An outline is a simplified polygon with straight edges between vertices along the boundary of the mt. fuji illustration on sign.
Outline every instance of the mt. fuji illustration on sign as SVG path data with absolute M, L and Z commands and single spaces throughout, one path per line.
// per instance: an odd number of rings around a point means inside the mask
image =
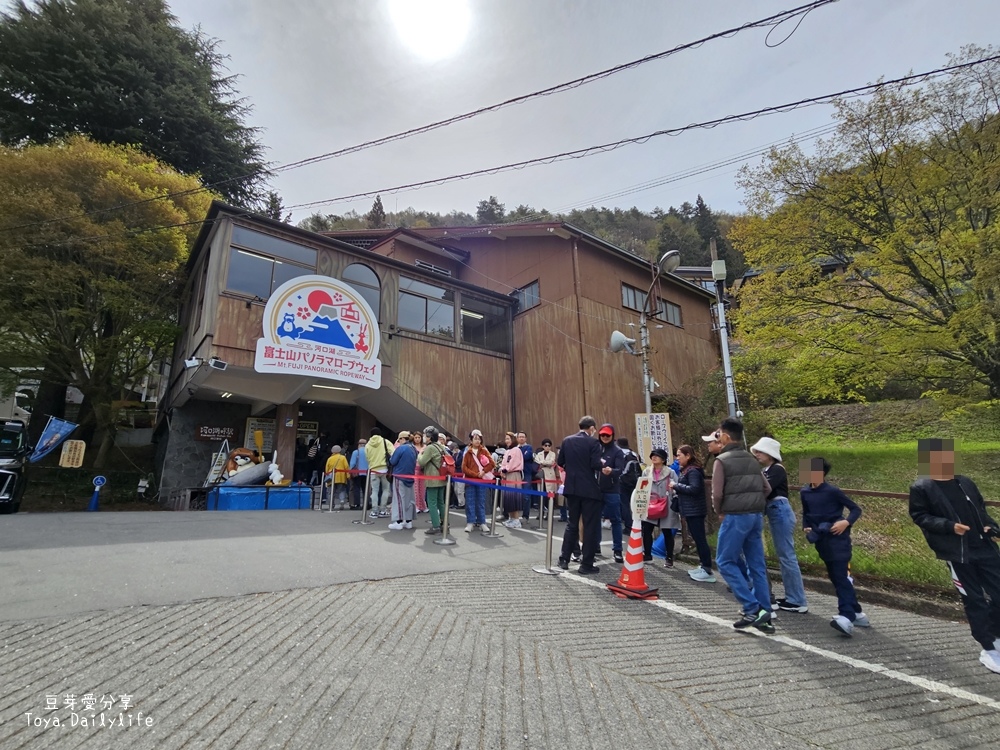
M 263 338 L 259 339 L 254 365 L 255 371 L 306 375 L 343 381 L 376 389 L 381 385 L 381 363 L 378 359 L 379 335 L 377 316 L 365 300 L 346 283 L 329 277 L 309 275 L 288 281 L 275 290 L 266 304 L 263 319 Z

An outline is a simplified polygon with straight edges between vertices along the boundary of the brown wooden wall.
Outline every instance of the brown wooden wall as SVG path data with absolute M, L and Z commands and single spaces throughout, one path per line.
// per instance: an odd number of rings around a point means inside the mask
M 393 372 L 395 392 L 443 426 L 449 433 L 457 435 L 463 443 L 472 429 L 477 428 L 483 432 L 487 442 L 494 442 L 495 437 L 512 427 L 511 386 L 511 360 L 455 347 L 436 345 L 419 340 L 395 336 L 393 341 L 398 343 L 398 360 Z

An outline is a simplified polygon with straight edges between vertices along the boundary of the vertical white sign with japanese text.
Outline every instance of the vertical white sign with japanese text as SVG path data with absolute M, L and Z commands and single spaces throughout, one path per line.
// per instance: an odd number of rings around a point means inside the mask
M 635 413 L 637 452 L 643 463 L 647 463 L 650 452 L 655 448 L 661 448 L 666 451 L 669 457 L 668 466 L 673 460 L 673 451 L 670 430 L 670 419 L 668 413 Z

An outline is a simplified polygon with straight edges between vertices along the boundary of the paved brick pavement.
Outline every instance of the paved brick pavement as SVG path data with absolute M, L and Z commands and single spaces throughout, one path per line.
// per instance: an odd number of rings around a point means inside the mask
M 419 539 L 360 529 L 334 519 L 336 548 L 350 549 L 357 540 L 394 561 L 396 576 L 164 603 L 121 606 L 112 600 L 95 609 L 44 617 L 4 617 L 0 651 L 0 748 L 11 748 L 526 748 L 703 747 L 958 748 L 991 746 L 1000 738 L 1000 678 L 981 667 L 966 626 L 874 606 L 866 607 L 874 626 L 847 641 L 828 626 L 834 600 L 812 593 L 809 615 L 781 613 L 777 638 L 733 632 L 737 607 L 722 585 L 694 584 L 682 570 L 646 569 L 664 598 L 661 604 L 620 600 L 581 576 L 538 576 L 524 559 L 538 555 L 538 540 L 523 532 L 504 532 L 506 561 L 479 564 L 497 554 L 469 537 L 457 537 L 467 556 L 480 549 L 483 559 L 452 558 L 451 568 L 421 572 L 428 550 Z M 76 695 L 76 716 L 97 716 L 79 704 L 86 693 L 132 696 L 123 726 L 75 727 L 64 695 Z M 182 534 L 157 534 L 161 541 L 142 543 L 128 554 L 154 555 Z M 306 534 L 290 535 L 277 528 L 267 542 L 311 547 Z M 0 553 L 0 570 L 14 570 L 24 550 Z M 603 584 L 616 578 L 619 567 L 607 563 L 598 577 Z M 33 726 L 27 715 L 63 722 L 63 726 Z M 57 695 L 58 710 L 46 711 L 47 695 Z M 153 726 L 135 726 L 140 710 Z M 106 721 L 120 713 L 117 706 L 104 711 Z

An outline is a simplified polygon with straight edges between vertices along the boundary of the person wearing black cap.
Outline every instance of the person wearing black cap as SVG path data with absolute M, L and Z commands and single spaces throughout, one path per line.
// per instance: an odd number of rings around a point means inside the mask
M 603 494 L 604 503 L 603 517 L 611 521 L 614 562 L 623 563 L 622 546 L 621 489 L 620 480 L 625 464 L 625 454 L 616 444 L 614 426 L 607 423 L 602 425 L 598 432 L 598 436 L 602 450 L 601 460 L 603 465 L 598 476 L 598 482 Z
M 674 537 L 673 532 L 680 527 L 680 516 L 670 508 L 671 493 L 670 485 L 677 481 L 677 475 L 667 464 L 669 457 L 667 452 L 661 448 L 655 448 L 649 453 L 650 465 L 643 471 L 643 477 L 650 477 L 650 505 L 641 521 L 645 563 L 652 561 L 653 529 L 660 528 L 665 537 L 666 553 L 668 567 L 672 567 Z M 656 504 L 654 499 L 663 499 L 666 503 Z M 662 515 L 654 511 L 662 509 Z
M 558 563 L 561 569 L 568 569 L 571 555 L 576 551 L 579 538 L 579 524 L 582 517 L 583 524 L 582 564 L 578 571 L 582 574 L 596 574 L 599 570 L 594 561 L 601 539 L 601 512 L 604 504 L 603 495 L 597 480 L 597 473 L 604 468 L 601 461 L 601 445 L 594 435 L 597 430 L 596 421 L 591 416 L 584 416 L 579 423 L 580 431 L 563 439 L 557 462 L 566 472 L 564 494 L 569 510 L 569 518 Z

